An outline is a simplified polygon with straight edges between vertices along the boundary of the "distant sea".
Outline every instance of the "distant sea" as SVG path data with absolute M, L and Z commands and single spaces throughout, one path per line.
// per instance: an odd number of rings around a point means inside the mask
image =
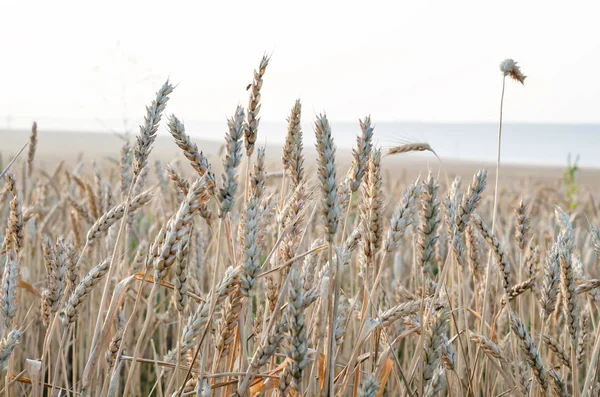
M 569 153 L 573 160 L 579 155 L 579 166 L 600 168 L 600 124 L 554 124 L 532 123 L 507 123 L 503 125 L 502 158 L 503 163 L 566 166 Z M 453 159 L 477 162 L 495 162 L 496 155 L 498 127 L 496 123 L 436 123 L 414 122 L 375 122 L 375 142 L 385 149 L 402 143 L 420 141 L 428 142 L 442 159 Z M 123 123 L 116 121 L 98 121 L 43 119 L 38 119 L 40 131 L 45 129 L 80 132 L 92 131 L 99 132 L 124 131 Z M 185 120 L 186 129 L 192 136 L 203 139 L 222 141 L 226 128 L 225 122 L 201 122 Z M 358 122 L 339 122 L 332 121 L 331 125 L 336 145 L 341 149 L 347 149 L 353 146 L 360 131 Z M 262 121 L 260 125 L 258 143 L 279 144 L 284 141 L 287 127 L 285 123 Z M 303 123 L 303 129 L 306 145 L 312 145 L 314 135 L 312 123 Z M 23 120 L 15 121 L 13 128 L 20 129 L 27 128 L 29 123 Z M 136 123 L 131 122 L 127 128 L 133 133 L 137 133 Z M 163 126 L 159 132 L 167 134 Z

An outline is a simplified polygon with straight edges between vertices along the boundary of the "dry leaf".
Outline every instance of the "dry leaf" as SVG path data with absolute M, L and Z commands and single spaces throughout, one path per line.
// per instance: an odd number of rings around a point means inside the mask
M 383 367 L 379 376 L 379 382 L 380 386 L 378 392 L 377 397 L 381 397 L 385 388 L 387 382 L 392 369 L 393 364 L 392 360 L 388 358 L 385 363 Z

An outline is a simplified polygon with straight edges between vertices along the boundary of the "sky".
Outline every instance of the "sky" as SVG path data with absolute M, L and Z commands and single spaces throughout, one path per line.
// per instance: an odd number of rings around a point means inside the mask
M 0 75 L 3 81 L 0 91 L 0 126 L 27 127 L 30 120 L 40 118 L 80 122 L 92 120 L 101 128 L 102 120 L 138 120 L 160 85 L 168 78 L 177 85 L 166 111 L 186 120 L 221 121 L 232 114 L 237 104 L 247 105 L 246 87 L 264 52 L 272 56 L 264 80 L 261 115 L 264 121 L 284 121 L 296 98 L 301 98 L 305 112 L 314 114 L 325 111 L 331 120 L 354 121 L 370 113 L 375 121 L 492 122 L 497 120 L 502 77 L 497 65 L 505 58 L 514 58 L 528 77 L 524 86 L 512 81 L 507 85 L 504 117 L 507 122 L 600 123 L 600 24 L 596 23 L 600 10 L 599 1 L 317 1 L 122 1 L 0 1 Z

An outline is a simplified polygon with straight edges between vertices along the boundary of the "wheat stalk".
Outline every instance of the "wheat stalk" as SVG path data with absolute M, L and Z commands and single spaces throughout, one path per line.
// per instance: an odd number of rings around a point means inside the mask
M 303 137 L 301 126 L 301 104 L 299 98 L 295 103 L 290 113 L 288 120 L 288 126 L 286 140 L 283 147 L 282 160 L 283 167 L 289 171 L 292 182 L 297 187 L 303 180 L 303 167 L 304 163 L 303 150 L 303 145 L 302 141 Z
M 133 150 L 134 155 L 133 170 L 133 180 L 135 181 L 142 170 L 146 165 L 150 154 L 152 150 L 152 146 L 156 138 L 156 133 L 164 110 L 169 99 L 169 94 L 173 92 L 173 87 L 167 80 L 157 92 L 156 97 L 146 109 L 145 122 L 140 126 L 140 130 L 137 139 L 136 144 Z
M 386 151 L 386 155 L 394 155 L 412 152 L 418 152 L 427 151 L 431 152 L 435 154 L 435 152 L 428 143 L 424 142 L 416 142 L 412 143 L 408 143 L 390 148 Z
M 541 386 L 543 394 L 545 394 L 548 387 L 547 372 L 544 366 L 540 355 L 537 350 L 529 333 L 521 321 L 515 313 L 510 313 L 510 325 L 512 330 L 519 340 L 519 344 L 527 362 L 531 369 L 537 382 Z
M 37 123 L 33 122 L 31 129 L 31 132 L 29 138 L 29 142 L 27 158 L 27 178 L 31 178 L 33 174 L 33 164 L 37 147 L 37 133 L 38 135 L 37 127 Z
M 246 154 L 249 158 L 253 153 L 255 144 L 257 137 L 258 128 L 260 120 L 258 116 L 261 106 L 260 102 L 261 96 L 260 91 L 263 84 L 263 77 L 266 71 L 270 58 L 264 55 L 261 60 L 258 69 L 254 71 L 254 75 L 253 80 L 250 86 L 250 95 L 248 107 L 247 126 L 244 131 Z
M 235 200 L 235 195 L 237 188 L 237 168 L 241 161 L 241 140 L 244 130 L 243 123 L 244 115 L 244 111 L 242 107 L 238 106 L 234 116 L 228 120 L 228 126 L 229 130 L 226 136 L 226 154 L 223 160 L 223 164 L 224 172 L 222 176 L 222 186 L 219 191 L 220 209 L 219 217 L 223 218 L 233 207 Z
M 94 287 L 96 285 L 100 282 L 107 272 L 111 261 L 111 257 L 108 257 L 93 268 L 86 275 L 78 284 L 73 291 L 67 301 L 61 317 L 63 322 L 70 324 L 75 321 L 85 301 Z

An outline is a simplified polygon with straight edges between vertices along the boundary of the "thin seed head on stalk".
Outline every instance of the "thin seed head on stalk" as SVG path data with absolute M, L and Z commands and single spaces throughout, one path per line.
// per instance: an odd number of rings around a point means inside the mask
M 126 203 L 122 203 L 103 214 L 92 226 L 89 230 L 87 236 L 87 243 L 90 244 L 96 239 L 104 233 L 119 220 L 123 217 L 126 205 Z M 153 196 L 152 190 L 148 190 L 132 198 L 128 210 L 130 215 L 134 213 L 151 200 Z
M 580 366 L 584 364 L 584 359 L 586 356 L 586 351 L 588 347 L 588 339 L 590 335 L 588 333 L 588 325 L 590 321 L 590 317 L 589 310 L 585 309 L 581 314 L 580 319 L 580 333 L 576 352 L 577 364 Z
M 348 319 L 350 312 L 351 307 L 349 303 L 347 298 L 343 295 L 341 295 L 337 318 L 335 323 L 336 327 L 334 333 L 335 340 L 337 346 L 341 345 L 344 341 L 346 335 L 346 331 L 348 323 Z
M 475 174 L 466 194 L 464 195 L 460 204 L 456 207 L 457 217 L 457 224 L 458 230 L 462 233 L 468 224 L 471 216 L 477 207 L 482 197 L 483 192 L 485 189 L 487 181 L 487 171 L 485 170 L 480 170 Z
M 135 196 L 141 193 L 147 181 L 149 172 L 149 166 L 144 166 L 146 167 L 142 168 L 137 178 L 136 182 L 133 186 L 133 195 Z
M 435 154 L 435 152 L 429 144 L 425 142 L 416 142 L 412 143 L 408 143 L 390 148 L 386 152 L 386 156 L 401 154 L 411 152 L 418 152 L 427 151 L 431 152 Z
M 183 312 L 185 300 L 185 295 L 188 289 L 187 275 L 188 253 L 190 244 L 188 235 L 188 239 L 183 239 L 180 244 L 176 256 L 175 279 L 175 304 L 178 311 Z M 190 234 L 193 229 L 190 229 Z
M 163 112 L 169 99 L 168 96 L 173 91 L 173 87 L 167 80 L 159 90 L 156 95 L 156 97 L 150 105 L 146 108 L 145 123 L 141 125 L 134 150 L 134 155 L 133 174 L 137 176 L 146 165 L 148 160 L 149 155 L 152 149 L 152 145 L 155 141 L 159 123 Z
M 478 334 L 474 332 L 470 332 L 470 340 L 479 345 L 486 354 L 490 357 L 497 359 L 502 362 L 506 362 L 507 360 L 503 353 L 501 348 L 495 343 L 490 340 L 486 337 L 482 335 Z
M 189 161 L 191 166 L 198 174 L 201 177 L 208 173 L 212 174 L 211 166 L 204 154 L 198 150 L 197 145 L 191 140 L 190 136 L 186 134 L 184 124 L 173 115 L 168 116 L 167 126 L 169 131 L 178 147 L 181 149 L 184 155 Z
M 338 225 L 339 209 L 337 205 L 337 191 L 336 178 L 335 155 L 336 150 L 331 133 L 331 129 L 326 115 L 323 114 L 318 116 L 315 122 L 316 145 L 318 156 L 318 176 L 320 181 L 323 198 L 322 201 L 322 214 L 325 220 L 326 238 L 329 243 L 332 243 Z
M 555 392 L 558 397 L 567 397 L 571 396 L 564 381 L 562 379 L 560 375 L 555 369 L 548 371 L 548 374 L 552 380 L 553 388 Z
M 567 326 L 571 340 L 574 344 L 578 340 L 579 326 L 579 309 L 577 301 L 576 286 L 573 266 L 571 261 L 572 253 L 568 246 L 564 246 L 560 245 L 558 254 L 561 273 L 561 278 L 560 282 L 561 286 L 561 292 L 563 299 L 564 314 L 567 322 Z
M 42 248 L 44 255 L 44 262 L 47 274 L 47 287 L 42 294 L 42 316 L 47 326 L 51 318 L 59 309 L 65 289 L 66 284 L 67 260 L 67 252 L 62 237 L 59 238 L 56 244 L 52 244 L 47 236 L 42 243 Z
M 363 382 L 360 387 L 358 395 L 360 397 L 376 397 L 379 390 L 379 382 L 377 378 L 374 374 L 369 374 Z
M 597 288 L 600 287 L 600 279 L 591 279 L 586 281 L 579 284 L 576 288 L 575 292 L 577 295 L 588 292 L 593 291 Z
M 228 132 L 226 135 L 226 153 L 223 160 L 223 165 L 222 186 L 219 191 L 220 209 L 220 217 L 224 217 L 233 207 L 235 200 L 235 195 L 238 187 L 237 176 L 237 168 L 242 160 L 241 151 L 242 145 L 241 140 L 244 129 L 243 125 L 244 111 L 242 107 L 238 106 L 234 116 L 228 120 Z
M 442 352 L 442 357 L 443 363 L 445 368 L 452 371 L 456 369 L 456 355 L 453 348 L 451 343 L 447 336 L 444 333 L 443 337 Z M 435 373 L 434 376 L 435 379 Z
M 508 300 L 510 301 L 514 299 L 525 292 L 533 287 L 535 282 L 535 278 L 531 278 L 529 279 L 524 281 L 509 288 L 507 292 Z
M 379 315 L 379 319 L 380 318 L 384 327 L 388 326 L 392 324 L 396 321 L 404 317 L 415 313 L 420 310 L 422 304 L 420 300 L 411 300 L 413 301 L 408 301 L 395 306 L 387 310 Z
M 72 324 L 77 318 L 78 314 L 81 310 L 81 307 L 85 302 L 91 291 L 102 279 L 108 270 L 111 261 L 111 257 L 108 257 L 93 268 L 88 273 L 79 283 L 70 296 L 65 305 L 65 307 L 61 314 L 61 320 L 66 324 Z
M 521 251 L 525 250 L 528 235 L 530 219 L 526 212 L 527 212 L 527 206 L 521 198 L 520 204 L 515 208 L 516 221 L 515 226 L 515 238 L 517 242 L 518 246 Z
M 520 319 L 514 312 L 510 312 L 510 325 L 512 330 L 516 335 L 519 341 L 519 345 L 524 354 L 525 358 L 533 373 L 536 380 L 540 385 L 544 391 L 548 388 L 547 372 L 544 366 L 540 355 L 529 333 Z
M 597 256 L 600 256 L 600 230 L 597 226 L 593 226 L 591 230 L 591 234 L 592 238 L 593 246 Z
M 228 354 L 230 346 L 233 342 L 235 337 L 235 329 L 238 324 L 239 316 L 242 306 L 242 300 L 243 296 L 239 293 L 239 288 L 236 288 L 225 300 L 221 312 L 221 318 L 217 325 L 217 340 L 214 347 L 220 352 L 220 356 L 224 357 Z
M 292 183 L 296 186 L 302 182 L 303 178 L 303 167 L 304 159 L 302 151 L 303 151 L 303 136 L 301 126 L 301 104 L 299 99 L 297 99 L 288 119 L 288 131 L 285 143 L 283 147 L 282 159 L 283 167 L 289 170 Z
M 544 267 L 544 274 L 541 291 L 540 302 L 544 318 L 548 319 L 555 309 L 560 287 L 560 279 L 559 256 L 558 247 L 556 243 L 555 243 L 548 253 Z
M 0 339 L 0 371 L 3 371 L 7 364 L 8 360 L 13 352 L 19 341 L 19 339 L 24 332 L 20 330 L 12 329 L 5 338 Z
M 194 313 L 189 316 L 186 324 L 183 329 L 181 339 L 181 355 L 187 353 L 191 348 L 195 346 L 196 341 L 208 319 L 210 312 L 210 307 L 209 303 L 212 298 L 209 296 L 206 301 L 200 304 Z M 221 308 L 226 298 L 232 294 L 239 287 L 239 270 L 229 267 L 213 293 L 215 302 L 214 313 L 217 313 Z M 175 357 L 175 352 L 172 351 L 167 354 L 166 360 L 169 361 Z
M 79 276 L 79 270 L 77 267 L 77 263 L 79 258 L 79 254 L 75 247 L 74 239 L 74 235 L 72 233 L 66 241 L 65 244 L 66 259 L 67 259 L 66 269 L 67 283 L 69 290 L 73 290 L 78 282 Z
M 538 269 L 537 267 L 540 260 L 540 251 L 539 246 L 534 243 L 532 240 L 528 247 L 524 262 L 523 268 L 525 273 L 528 277 L 533 277 L 537 273 Z
M 361 131 L 361 135 L 357 137 L 356 149 L 355 147 L 352 152 L 353 158 L 351 169 L 351 179 L 349 180 L 351 192 L 356 192 L 360 186 L 361 182 L 366 170 L 368 160 L 371 154 L 373 133 L 374 129 L 371 124 L 371 119 L 369 115 L 362 120 L 359 120 Z
M 565 246 L 565 248 L 572 249 L 574 242 L 574 232 L 572 224 L 569 215 L 562 210 L 559 206 L 554 206 L 554 212 L 557 224 L 558 224 L 562 233 L 560 237 Z
M 289 367 L 292 380 L 292 386 L 297 393 L 301 393 L 301 387 L 304 370 L 308 363 L 306 330 L 304 312 L 304 291 L 303 278 L 299 276 L 297 269 L 294 266 L 290 273 L 291 284 L 289 292 L 289 304 L 288 308 L 289 318 L 290 345 L 287 354 L 292 361 Z
M 29 141 L 27 161 L 27 178 L 31 178 L 33 171 L 33 163 L 35 156 L 37 144 L 37 123 L 34 121 L 32 125 Z
M 489 228 L 477 214 L 473 214 L 473 218 L 474 224 L 480 231 L 490 247 L 499 268 L 504 290 L 508 291 L 511 283 L 510 281 L 511 275 L 510 270 L 511 268 L 508 256 L 505 251 L 503 246 L 500 243 L 497 238 Z
M 447 327 L 448 313 L 442 309 L 438 311 L 432 319 L 426 331 L 427 333 L 426 339 L 422 355 L 424 364 L 423 373 L 423 381 L 427 384 L 433 377 L 435 369 L 439 366 L 442 352 L 442 347 L 444 343 L 444 337 L 447 331 Z
M 304 220 L 304 212 L 307 200 L 306 188 L 304 183 L 300 183 L 295 189 L 289 200 L 285 214 L 281 220 L 281 228 L 288 231 L 283 237 L 282 241 L 279 247 L 280 258 L 285 263 L 290 260 L 295 256 L 296 250 L 299 244 L 302 233 L 302 224 Z M 283 274 L 287 274 L 287 270 L 283 270 Z
M 360 210 L 361 214 L 361 234 L 363 238 L 363 248 L 366 258 L 370 258 L 372 254 L 376 253 L 379 249 L 382 243 L 383 231 L 383 208 L 384 210 L 380 161 L 381 159 L 381 154 L 379 150 L 374 150 L 369 158 L 367 168 L 367 172 L 362 184 Z
M 0 292 L 0 307 L 2 311 L 3 322 L 6 328 L 4 329 L 9 329 L 12 327 L 14 318 L 17 310 L 17 290 L 19 274 L 19 265 L 14 261 L 10 261 L 6 267 L 5 265 L 4 273 L 2 279 L 2 289 Z
M 437 396 L 440 391 L 445 387 L 446 381 L 445 371 L 443 367 L 439 367 L 434 373 L 433 377 L 426 386 L 424 393 L 424 397 L 432 397 Z
M 290 369 L 290 364 L 287 364 L 279 374 L 278 387 L 280 396 L 289 396 L 291 392 L 292 377 Z
M 111 370 L 115 363 L 118 351 L 120 350 L 124 334 L 125 327 L 119 327 L 111 339 L 108 346 L 107 350 L 105 354 L 105 361 L 106 359 L 108 369 Z
M 94 186 L 92 190 L 94 194 L 97 198 L 97 202 L 99 214 L 106 210 L 106 205 L 105 200 L 106 198 L 104 182 L 102 176 L 101 171 L 96 161 L 92 160 L 92 165 L 94 172 Z
M 172 182 L 176 189 L 178 194 L 179 200 L 183 200 L 183 199 L 187 194 L 189 190 L 189 183 L 186 179 L 179 175 L 175 169 L 171 164 L 167 164 L 166 167 L 167 174 L 169 178 Z
M 418 178 L 414 183 L 408 186 L 402 196 L 402 198 L 391 219 L 385 244 L 385 250 L 390 253 L 399 247 L 400 241 L 407 227 L 411 225 L 414 221 L 415 205 L 416 198 L 421 194 L 421 189 Z
M 420 217 L 420 222 L 418 234 L 417 248 L 417 259 L 421 269 L 428 269 L 433 263 L 435 252 L 435 247 L 438 237 L 437 230 L 440 224 L 439 213 L 439 202 L 437 198 L 437 194 L 439 186 L 431 174 L 429 174 L 428 178 L 422 182 L 422 188 L 421 206 Z
M 263 82 L 263 77 L 266 71 L 270 58 L 264 55 L 260 62 L 258 70 L 255 70 L 253 80 L 250 87 L 250 95 L 248 107 L 247 124 L 246 128 L 244 130 L 246 153 L 247 156 L 251 156 L 254 150 L 260 119 L 258 116 L 260 111 L 261 106 L 260 102 L 261 96 L 260 92 Z
M 87 204 L 90 212 L 94 220 L 98 219 L 100 215 L 98 204 L 98 197 L 95 193 L 91 184 L 87 183 L 85 185 L 85 192 L 87 200 Z
M 6 191 L 11 193 L 13 197 L 9 204 L 10 209 L 4 241 L 2 246 L 1 253 L 3 254 L 12 249 L 17 254 L 20 252 L 24 244 L 25 235 L 22 206 L 20 197 L 16 187 L 16 179 L 13 173 L 6 173 Z
M 241 287 L 239 292 L 244 296 L 249 296 L 251 290 L 253 289 L 260 266 L 261 252 L 261 248 L 259 240 L 259 236 L 261 233 L 261 218 L 262 212 L 260 206 L 260 200 L 256 197 L 251 197 L 248 201 L 244 212 L 242 230 L 243 228 L 243 253 L 242 272 L 240 276 Z
M 542 335 L 542 339 L 547 346 L 551 350 L 564 366 L 570 368 L 570 353 L 566 351 L 564 347 L 559 342 L 548 335 Z
M 182 202 L 176 214 L 170 219 L 165 228 L 164 237 L 155 241 L 154 248 L 156 251 L 154 257 L 154 268 L 156 281 L 161 280 L 165 275 L 175 260 L 177 251 L 181 243 L 189 238 L 189 231 L 192 225 L 193 218 L 199 208 L 208 201 L 209 197 L 208 192 L 208 186 L 206 176 L 195 181 L 186 197 Z
M 120 153 L 120 184 L 121 198 L 124 199 L 129 189 L 131 181 L 131 150 L 130 145 L 128 140 L 122 147 Z
M 265 166 L 265 147 L 261 148 L 258 148 L 257 153 L 256 160 L 253 167 L 253 170 L 250 175 L 250 195 L 257 197 L 261 197 L 263 194 L 266 177 Z

